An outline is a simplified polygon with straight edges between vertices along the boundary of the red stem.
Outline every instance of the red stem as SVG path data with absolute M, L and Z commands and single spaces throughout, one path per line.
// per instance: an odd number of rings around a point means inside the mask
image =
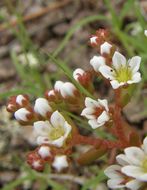
M 122 125 L 121 109 L 121 93 L 120 89 L 116 89 L 118 90 L 115 90 L 115 104 L 114 113 L 113 117 L 114 115 L 114 120 L 116 132 L 116 134 L 119 140 L 122 144 L 123 146 L 124 144 L 124 147 L 128 145 L 128 139 L 125 134 L 124 131 L 124 129 Z
M 78 144 L 86 144 L 94 146 L 96 148 L 101 147 L 99 146 L 103 146 L 108 149 L 118 148 L 122 148 L 123 147 L 121 143 L 117 141 L 112 141 L 98 138 L 92 137 L 83 136 L 79 134 L 75 137 L 77 138 L 73 140 L 73 146 L 77 145 Z

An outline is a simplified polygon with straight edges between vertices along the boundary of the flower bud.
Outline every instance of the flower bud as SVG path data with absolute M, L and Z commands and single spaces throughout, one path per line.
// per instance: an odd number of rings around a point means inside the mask
M 68 163 L 66 155 L 61 155 L 59 156 L 55 156 L 54 160 L 52 164 L 53 167 L 59 172 L 63 169 L 68 167 Z
M 56 81 L 55 85 L 54 86 L 55 91 L 60 92 L 61 89 L 64 83 L 65 82 L 60 81 Z
M 107 42 L 104 42 L 100 47 L 100 51 L 101 55 L 108 54 L 110 54 L 112 46 L 112 45 Z
M 75 80 L 80 81 L 80 80 L 83 76 L 85 72 L 83 69 L 79 68 L 77 69 L 73 72 L 73 76 Z
M 48 102 L 45 98 L 38 98 L 37 100 L 36 98 L 34 109 L 35 112 L 40 115 L 44 117 L 46 117 L 48 114 L 49 116 L 52 111 L 52 109 Z
M 90 39 L 90 44 L 93 46 L 97 46 L 97 41 L 98 37 L 96 36 L 92 36 Z
M 17 109 L 15 104 L 9 102 L 6 108 L 8 112 L 12 112 L 12 113 L 16 111 L 16 109 Z
M 42 171 L 44 168 L 44 161 L 40 158 L 38 154 L 35 153 L 37 152 L 32 152 L 28 154 L 27 159 L 27 163 L 33 168 L 31 169 L 35 169 L 37 171 Z
M 28 96 L 26 95 L 19 95 L 17 96 L 16 97 L 16 104 L 22 107 L 22 106 L 26 106 L 28 103 Z
M 15 112 L 16 110 L 20 108 L 25 107 L 29 104 L 29 99 L 27 95 L 23 95 L 19 94 L 21 95 L 13 96 L 11 97 L 8 103 L 7 107 L 7 111 L 11 112 Z
M 65 82 L 63 86 L 62 87 L 61 91 L 60 91 L 63 98 L 71 97 L 75 97 L 75 95 L 77 91 L 76 87 L 71 83 L 69 82 Z
M 42 159 L 49 158 L 47 157 L 51 156 L 51 154 L 49 146 L 44 146 L 44 145 L 40 147 L 38 151 L 38 153 Z
M 56 81 L 54 88 L 56 89 L 54 90 L 60 93 L 60 94 L 63 98 L 76 97 L 76 95 L 78 92 L 76 88 L 73 84 L 69 82 L 65 82 L 65 83 L 61 81 Z
M 17 110 L 14 114 L 14 115 L 16 119 L 17 120 L 21 122 L 27 122 L 33 118 L 33 112 L 32 112 L 29 110 L 25 108 L 21 108 Z

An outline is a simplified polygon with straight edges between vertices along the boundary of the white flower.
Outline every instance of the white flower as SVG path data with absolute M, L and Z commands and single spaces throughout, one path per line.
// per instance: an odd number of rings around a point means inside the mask
M 112 67 L 110 67 L 106 65 L 99 68 L 99 72 L 106 78 L 109 80 L 113 88 L 116 89 L 123 85 L 128 84 L 136 83 L 140 82 L 141 78 L 141 76 L 139 72 L 138 71 L 140 66 L 141 58 L 142 57 L 136 56 L 132 57 L 131 60 L 127 61 L 129 62 L 127 63 L 126 59 L 123 55 L 116 51 L 113 56 L 112 61 Z
M 45 98 L 38 98 L 37 100 L 36 98 L 34 109 L 34 111 L 44 117 L 45 117 L 47 113 L 52 112 L 52 109 L 48 102 Z
M 105 58 L 101 56 L 92 56 L 94 57 L 90 60 L 90 64 L 94 67 L 92 68 L 97 72 L 99 72 L 99 67 L 105 65 Z
M 30 111 L 25 108 L 21 108 L 17 110 L 14 114 L 14 115 L 16 119 L 16 120 L 20 121 L 24 121 L 25 122 L 29 121 L 28 116 L 32 113 Z
M 111 166 L 110 166 L 104 171 L 105 175 L 109 177 L 110 178 L 107 182 L 108 187 L 114 189 L 124 188 L 124 187 L 128 188 L 132 190 L 136 190 L 140 188 L 142 184 L 142 183 L 135 179 L 132 179 L 128 181 L 126 180 L 126 176 L 121 173 L 121 166 L 119 165 L 113 165 Z
M 144 35 L 147 36 L 147 30 L 144 30 Z
M 125 154 L 124 155 L 129 161 L 129 165 L 125 166 L 121 169 L 122 173 L 123 173 L 128 176 L 135 178 L 140 181 L 147 182 L 147 137 L 146 137 L 143 142 L 143 144 L 142 148 L 135 147 L 131 147 L 127 148 L 124 150 Z
M 79 77 L 84 75 L 85 71 L 83 69 L 79 68 L 77 68 L 73 73 L 73 78 L 78 81 L 79 81 Z
M 137 190 L 138 189 L 147 182 L 147 137 L 146 137 L 143 142 L 143 144 L 141 148 L 137 147 L 129 147 L 124 150 L 124 153 L 126 154 L 121 154 L 116 157 L 116 159 L 119 165 L 113 165 L 109 167 L 104 171 L 106 175 L 111 179 L 109 180 L 108 181 L 108 186 L 111 188 L 121 188 L 121 186 L 126 187 L 133 190 Z
M 42 157 L 40 158 L 44 158 L 42 159 L 49 157 L 51 155 L 50 150 L 51 149 L 47 146 L 41 146 L 38 151 L 38 154 Z
M 97 40 L 97 36 L 94 36 L 90 38 L 90 43 L 96 45 L 97 45 L 97 41 L 95 40 Z
M 106 54 L 110 54 L 112 46 L 112 45 L 107 42 L 104 42 L 100 47 L 100 52 L 102 55 L 106 53 Z
M 72 128 L 67 122 L 61 114 L 57 111 L 55 111 L 51 116 L 50 121 L 39 121 L 34 123 L 34 129 L 36 133 L 37 137 L 37 142 L 39 145 L 44 144 L 50 144 L 58 147 L 62 147 L 64 144 L 64 143 L 68 137 L 70 133 Z
M 77 90 L 75 86 L 71 83 L 69 82 L 65 82 L 65 83 L 61 81 L 56 81 L 55 86 L 54 85 L 55 90 L 59 92 L 63 98 L 71 97 L 75 97 L 75 93 Z
M 68 167 L 68 163 L 66 155 L 61 155 L 59 156 L 55 156 L 54 160 L 52 164 L 52 165 L 56 170 L 60 172 L 61 170 Z
M 88 97 L 86 97 L 85 102 L 85 104 L 86 108 L 82 111 L 81 115 L 86 117 L 86 118 L 90 120 L 88 122 L 92 128 L 95 129 L 105 124 L 109 119 L 109 112 L 108 114 L 109 110 L 107 100 L 103 100 L 99 99 L 97 101 L 92 99 Z

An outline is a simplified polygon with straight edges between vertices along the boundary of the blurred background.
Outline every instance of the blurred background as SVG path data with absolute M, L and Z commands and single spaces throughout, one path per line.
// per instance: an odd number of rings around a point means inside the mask
M 141 69 L 142 77 L 142 81 L 136 89 L 131 103 L 124 109 L 124 116 L 128 123 L 137 129 L 140 134 L 147 134 L 147 97 L 147 38 L 144 34 L 144 30 L 147 29 L 147 0 L 57 0 L 0 0 L 0 188 L 3 190 L 57 190 L 61 189 L 74 190 L 109 190 L 106 186 L 105 178 L 101 171 L 101 167 L 105 164 L 106 158 L 100 161 L 96 161 L 93 165 L 85 167 L 79 167 L 75 162 L 63 175 L 57 174 L 48 167 L 42 175 L 40 173 L 34 172 L 28 167 L 25 161 L 26 154 L 35 148 L 35 140 L 33 135 L 31 126 L 23 127 L 18 124 L 11 115 L 6 112 L 5 106 L 7 101 L 10 96 L 22 93 L 29 94 L 32 101 L 37 97 L 43 96 L 45 91 L 51 88 L 56 80 L 68 80 L 61 68 L 63 63 L 66 68 L 74 69 L 80 67 L 86 70 L 90 68 L 89 60 L 97 54 L 96 50 L 89 46 L 88 42 L 91 34 L 94 34 L 97 29 L 104 28 L 110 31 L 112 41 L 116 44 L 121 52 L 128 58 L 134 55 L 138 55 L 142 57 Z M 112 91 L 103 85 L 102 81 L 96 81 L 96 90 L 102 95 L 112 97 Z M 54 61 L 50 60 L 49 54 L 54 55 Z M 77 151 L 83 151 L 83 147 L 79 147 Z M 84 134 L 92 133 L 85 129 Z M 105 134 L 101 132 L 101 136 L 105 137 Z

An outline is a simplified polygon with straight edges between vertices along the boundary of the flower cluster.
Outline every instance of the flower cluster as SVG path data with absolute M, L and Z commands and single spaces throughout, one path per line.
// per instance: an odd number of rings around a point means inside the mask
M 73 83 L 71 82 L 56 81 L 53 88 L 45 92 L 45 97 L 36 99 L 35 104 L 32 106 L 27 95 L 20 95 L 11 97 L 6 108 L 9 112 L 13 113 L 15 118 L 23 125 L 32 124 L 36 138 L 36 142 L 38 146 L 35 150 L 29 153 L 27 157 L 27 163 L 34 169 L 38 171 L 42 171 L 47 163 L 59 172 L 63 169 L 68 167 L 71 162 L 70 158 L 73 154 L 73 147 L 80 144 L 87 145 L 91 145 L 89 150 L 78 157 L 78 163 L 83 165 L 88 164 L 99 158 L 107 152 L 108 152 L 112 158 L 111 151 L 113 149 L 117 150 L 116 152 L 124 150 L 124 154 L 121 154 L 115 157 L 118 163 L 119 164 L 110 166 L 105 170 L 105 174 L 111 179 L 108 182 L 108 186 L 113 189 L 125 187 L 134 190 L 138 189 L 146 186 L 147 178 L 147 137 L 143 140 L 143 144 L 141 147 L 141 136 L 130 126 L 126 123 L 121 114 L 123 107 L 127 104 L 131 97 L 131 94 L 126 93 L 126 88 L 128 88 L 132 85 L 141 81 L 141 75 L 139 70 L 141 59 L 139 56 L 135 56 L 128 60 L 120 53 L 118 51 L 116 47 L 110 40 L 108 31 L 100 29 L 90 39 L 90 45 L 98 50 L 99 54 L 93 57 L 90 61 L 92 69 L 85 71 L 80 68 L 76 69 L 73 73 Z M 107 139 L 85 136 L 80 133 L 77 126 L 78 125 L 72 117 L 73 114 L 79 115 L 83 121 L 86 117 L 91 128 L 96 129 L 102 127 L 106 132 L 111 134 L 115 138 Z M 102 77 L 107 85 L 111 85 L 114 92 L 114 97 L 111 101 L 98 97 L 97 93 L 94 87 L 94 79 L 97 77 Z M 126 101 L 125 95 L 129 96 Z

